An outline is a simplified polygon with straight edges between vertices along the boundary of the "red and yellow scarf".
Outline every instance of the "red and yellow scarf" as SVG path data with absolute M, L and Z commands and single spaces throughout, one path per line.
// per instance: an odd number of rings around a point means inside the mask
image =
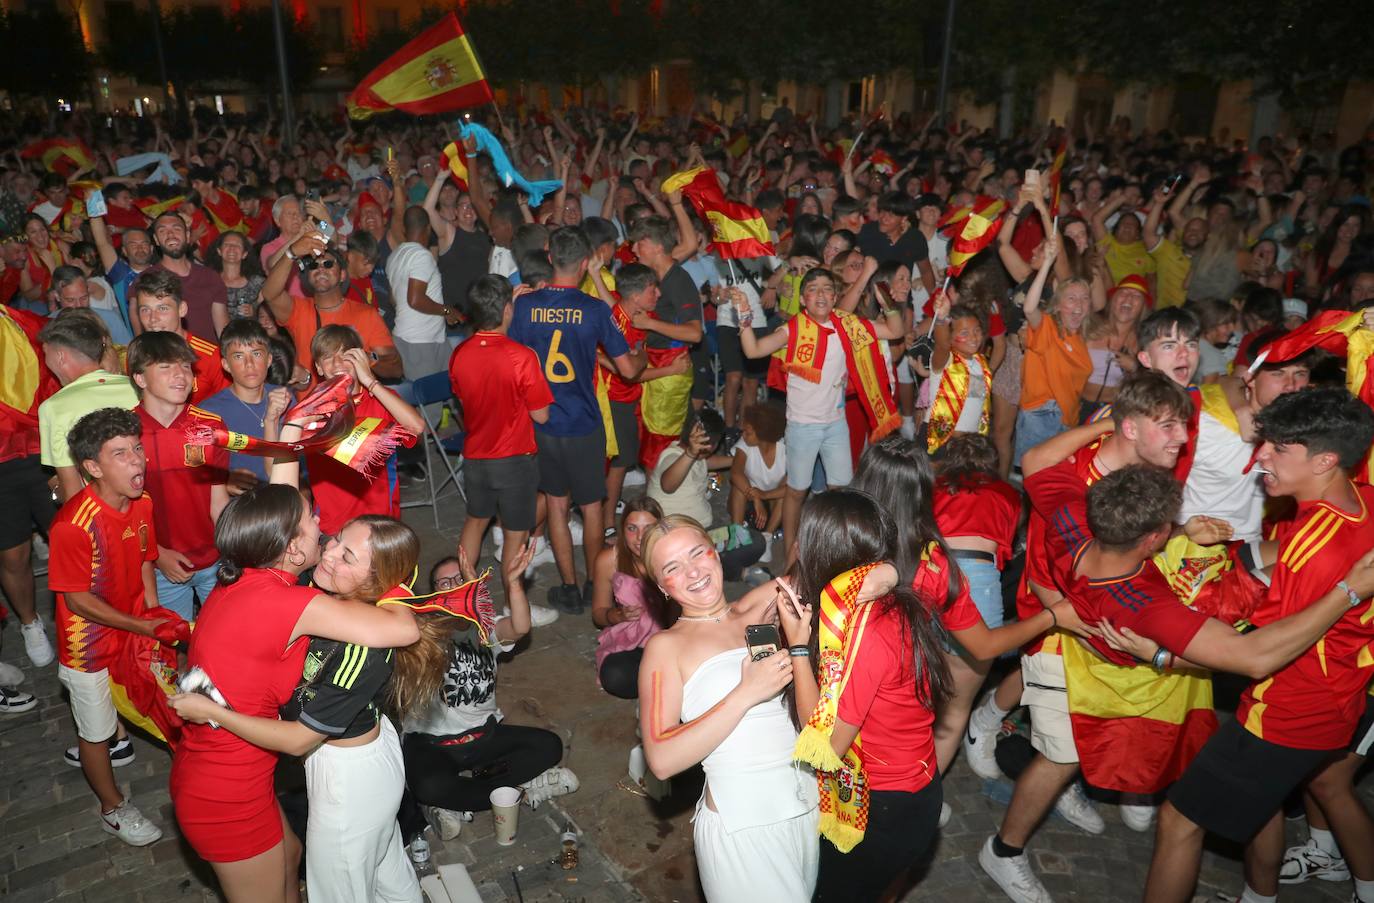
M 931 402 L 927 437 L 928 453 L 934 453 L 952 436 L 968 398 L 971 372 L 967 359 L 957 352 L 951 350 L 949 361 L 942 373 L 938 388 Z M 975 358 L 979 364 L 984 388 L 978 433 L 985 435 L 989 432 L 989 422 L 992 376 L 987 362 L 983 355 L 977 354 Z
M 842 852 L 847 852 L 863 840 L 869 813 L 869 794 L 861 735 L 857 735 L 842 758 L 833 751 L 830 739 L 837 721 L 838 706 L 864 634 L 867 618 L 854 618 L 858 608 L 858 596 L 865 578 L 877 565 L 869 564 L 843 573 L 830 581 L 821 593 L 818 635 L 818 680 L 820 695 L 817 705 L 800 734 L 795 747 L 795 759 L 815 767 L 819 788 L 819 831 Z
M 878 341 L 872 326 L 867 320 L 847 312 L 837 310 L 832 313 L 825 329 L 804 312 L 788 320 L 788 341 L 785 349 L 784 366 L 787 372 L 809 382 L 820 383 L 829 337 L 832 333 L 838 337 L 843 350 L 851 388 L 855 390 L 870 426 L 869 442 L 875 442 L 901 426 L 901 421 L 888 380 Z

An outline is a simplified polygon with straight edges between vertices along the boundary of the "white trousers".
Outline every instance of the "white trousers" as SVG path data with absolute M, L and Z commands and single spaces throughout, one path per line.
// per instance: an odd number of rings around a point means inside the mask
M 816 885 L 819 861 L 818 808 L 780 822 L 728 832 L 719 813 L 707 808 L 704 799 L 699 803 L 694 819 L 694 843 L 700 879 L 709 903 L 793 903 L 810 900 Z
M 305 759 L 309 807 L 306 841 L 307 888 L 310 900 L 331 903 L 422 903 L 419 884 L 406 855 L 396 817 L 404 787 L 404 769 L 399 738 L 390 721 L 383 716 L 379 737 L 368 745 L 353 747 L 320 746 Z

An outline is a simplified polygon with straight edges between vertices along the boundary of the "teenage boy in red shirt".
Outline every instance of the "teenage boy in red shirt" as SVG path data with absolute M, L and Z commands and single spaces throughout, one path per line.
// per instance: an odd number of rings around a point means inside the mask
M 546 423 L 554 400 L 535 351 L 506 337 L 513 313 L 513 294 L 509 280 L 489 274 L 475 281 L 468 292 L 467 311 L 475 334 L 453 351 L 449 365 L 450 381 L 462 408 L 467 432 L 464 444 L 466 508 L 467 513 L 459 544 L 470 563 L 479 559 L 482 538 L 492 517 L 499 517 L 504 533 L 502 579 L 510 577 L 506 565 L 517 558 L 535 525 L 538 488 L 537 448 L 533 423 Z
M 341 373 L 352 376 L 350 391 L 355 410 L 355 424 L 370 419 L 378 419 L 383 427 L 396 423 L 410 434 L 401 444 L 410 448 L 426 427 L 419 412 L 378 380 L 371 368 L 359 334 L 350 326 L 330 323 L 315 334 L 310 344 L 310 352 L 318 377 L 327 380 Z M 366 475 L 325 454 L 313 453 L 304 457 L 323 535 L 334 536 L 351 519 L 365 513 L 400 517 L 400 503 L 394 452 L 377 472 Z
M 220 350 L 214 343 L 187 332 L 183 325 L 188 306 L 182 297 L 182 283 L 180 278 L 167 270 L 153 269 L 140 276 L 131 287 L 135 315 L 143 332 L 171 332 L 185 339 L 194 356 L 191 401 L 194 405 L 228 387 L 230 383 L 222 366 Z
M 144 491 L 146 464 L 140 419 L 122 408 L 102 408 L 82 417 L 68 435 L 72 457 L 91 480 L 59 510 L 50 532 L 49 588 L 56 593 L 56 620 L 59 637 L 59 680 L 67 688 L 79 738 L 79 761 L 86 779 L 100 802 L 102 829 L 137 847 L 156 842 L 163 834 L 119 790 L 114 778 L 109 745 L 119 726 L 107 673 L 119 630 L 150 636 L 167 619 L 142 616 L 146 608 L 158 612 L 153 563 L 158 554 L 154 536 L 153 504 Z
M 1346 474 L 1363 459 L 1374 437 L 1374 412 L 1342 388 L 1309 388 L 1275 398 L 1256 418 L 1261 446 L 1256 457 L 1267 496 L 1291 496 L 1297 504 L 1296 516 L 1278 526 L 1278 558 L 1267 594 L 1249 620 L 1259 627 L 1332 599 L 1346 598 L 1350 610 L 1292 662 L 1250 685 L 1243 693 L 1234 719 L 1216 733 L 1170 790 L 1162 808 L 1145 895 L 1147 901 L 1185 901 L 1191 898 L 1199 870 L 1204 835 L 1209 831 L 1246 846 L 1246 877 L 1251 896 L 1277 895 L 1278 868 L 1284 852 L 1282 801 L 1304 780 L 1342 757 L 1366 705 L 1366 692 L 1374 672 L 1374 609 L 1347 578 L 1374 565 L 1374 487 L 1353 483 Z M 1342 847 L 1363 843 L 1362 862 L 1350 864 L 1357 880 L 1356 899 L 1364 903 L 1374 897 L 1368 852 L 1369 816 L 1332 823 Z
M 187 444 L 187 430 L 200 424 L 221 425 L 220 417 L 189 404 L 195 355 L 185 339 L 173 332 L 151 331 L 139 335 L 129 346 L 127 359 L 130 375 L 140 395 L 140 404 L 134 409 L 143 426 L 143 437 L 148 460 L 146 481 L 155 511 L 157 530 L 157 592 L 160 603 L 187 620 L 192 620 L 195 596 L 204 602 L 215 585 L 218 554 L 214 541 L 215 521 L 229 499 L 227 488 L 229 457 L 227 449 Z

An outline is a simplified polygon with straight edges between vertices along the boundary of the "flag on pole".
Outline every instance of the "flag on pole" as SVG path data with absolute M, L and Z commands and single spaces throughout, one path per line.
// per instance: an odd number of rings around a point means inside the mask
M 94 153 L 80 140 L 68 138 L 52 138 L 31 143 L 20 151 L 20 156 L 25 159 L 40 159 L 46 170 L 52 172 L 58 172 L 65 176 L 93 165 Z
M 752 258 L 770 256 L 775 253 L 767 225 L 758 209 L 726 198 L 714 170 L 708 167 L 697 167 L 670 175 L 662 184 L 662 191 L 666 194 L 679 190 L 710 226 L 712 248 L 724 259 Z
M 1005 200 L 981 196 L 968 210 L 964 216 L 955 220 L 960 226 L 949 247 L 947 274 L 956 277 L 971 259 L 995 240 L 999 231 L 1001 215 L 1006 207 Z
M 470 42 L 454 13 L 450 12 L 436 24 L 409 42 L 364 78 L 347 100 L 349 117 L 363 119 L 379 112 L 399 110 L 417 115 L 451 111 L 492 102 L 493 95 Z
M 1051 166 L 1049 178 L 1051 190 L 1050 216 L 1055 217 L 1059 216 L 1061 191 L 1062 171 L 1066 161 L 1068 148 L 1068 135 L 1066 131 L 1057 150 Z

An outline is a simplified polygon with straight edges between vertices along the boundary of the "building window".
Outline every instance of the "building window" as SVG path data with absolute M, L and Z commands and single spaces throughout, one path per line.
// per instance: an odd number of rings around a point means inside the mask
M 329 49 L 341 47 L 344 42 L 343 33 L 343 10 L 339 7 L 321 7 L 317 10 L 318 22 L 318 36 L 322 43 Z

